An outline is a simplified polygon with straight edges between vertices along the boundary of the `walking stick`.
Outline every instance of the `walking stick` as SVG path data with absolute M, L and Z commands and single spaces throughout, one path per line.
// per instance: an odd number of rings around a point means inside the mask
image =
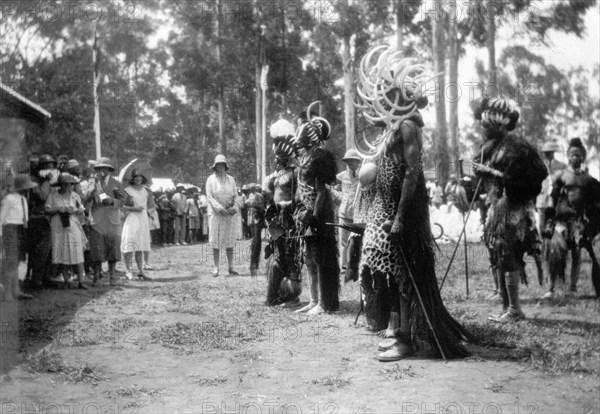
M 469 277 L 468 256 L 468 248 L 467 237 L 465 233 L 464 242 L 465 266 L 466 286 L 466 292 L 467 298 L 469 295 Z M 464 224 L 466 227 L 467 223 L 464 213 L 462 214 L 465 224 Z
M 407 271 L 407 273 L 411 281 L 416 294 L 420 305 L 422 309 L 427 323 L 432 332 L 437 346 L 443 359 L 446 360 L 446 358 L 431 322 L 423 301 L 410 268 L 404 254 L 402 247 L 398 245 L 399 252 Z
M 359 289 L 360 295 L 360 307 L 355 319 L 354 324 L 355 325 L 356 325 L 359 317 L 364 310 L 364 304 L 362 290 L 362 285 Z
M 476 199 L 482 182 L 482 178 L 480 177 L 477 184 L 473 198 L 470 204 L 466 219 L 464 222 L 463 227 L 451 258 L 446 270 L 446 271 L 439 288 L 440 293 L 442 289 L 447 276 L 461 242 L 462 237 L 465 232 L 467 223 L 474 203 Z

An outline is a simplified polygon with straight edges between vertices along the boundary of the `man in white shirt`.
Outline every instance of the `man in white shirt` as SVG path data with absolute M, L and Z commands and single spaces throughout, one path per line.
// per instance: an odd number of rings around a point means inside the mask
M 347 167 L 345 170 L 337 174 L 336 178 L 340 183 L 334 193 L 335 197 L 341 199 L 338 211 L 339 224 L 345 225 L 353 223 L 354 213 L 354 201 L 359 181 L 357 171 L 362 161 L 361 157 L 355 149 L 348 149 L 345 154 L 343 160 Z M 349 230 L 339 227 L 338 239 L 342 272 L 346 271 L 348 258 L 348 239 L 350 235 Z

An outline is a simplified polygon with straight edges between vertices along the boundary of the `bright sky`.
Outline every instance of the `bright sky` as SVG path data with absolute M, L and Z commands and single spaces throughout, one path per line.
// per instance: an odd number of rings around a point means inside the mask
M 529 47 L 532 52 L 542 56 L 546 62 L 554 65 L 560 70 L 567 71 L 580 65 L 589 70 L 600 63 L 600 10 L 597 6 L 588 11 L 585 17 L 586 33 L 582 38 L 553 31 L 548 34 L 548 46 L 542 45 L 532 45 L 528 40 L 515 36 L 515 27 L 505 27 L 499 30 L 496 46 L 496 54 L 498 59 L 504 47 L 508 46 L 523 45 Z M 487 49 L 469 47 L 466 56 L 462 58 L 459 64 L 459 83 L 463 90 L 463 98 L 459 103 L 460 121 L 461 125 L 470 122 L 471 111 L 469 105 L 468 82 L 479 82 L 475 69 L 475 63 L 477 59 L 481 60 L 487 68 Z M 596 96 L 600 96 L 600 80 L 595 78 L 595 82 L 590 82 L 590 93 Z M 481 99 L 481 91 L 475 88 L 475 99 Z

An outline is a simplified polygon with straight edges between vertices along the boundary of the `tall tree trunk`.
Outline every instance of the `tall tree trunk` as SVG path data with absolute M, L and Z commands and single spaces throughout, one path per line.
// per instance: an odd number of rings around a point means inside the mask
M 257 182 L 261 183 L 261 166 L 266 161 L 262 159 L 261 141 L 262 137 L 262 99 L 261 76 L 262 66 L 264 63 L 264 39 L 262 30 L 259 26 L 258 39 L 257 45 L 258 44 L 255 69 L 255 130 L 256 134 L 255 139 L 256 175 Z M 258 7 L 258 0 L 255 0 L 255 10 L 257 10 L 257 22 L 262 23 L 262 17 L 260 13 L 260 7 Z
M 397 0 L 396 7 L 396 50 L 402 50 L 403 46 L 403 34 L 404 10 L 403 0 Z
M 489 72 L 488 77 L 488 81 L 493 88 L 497 91 L 497 79 L 496 75 L 497 71 L 496 67 L 495 48 L 495 35 L 496 29 L 495 20 L 496 9 L 495 4 L 495 0 L 488 0 L 487 5 L 487 35 L 486 44 L 488 51 L 488 68 Z
M 355 120 L 355 110 L 354 106 L 355 96 L 355 88 L 354 75 L 352 69 L 351 40 L 352 35 L 346 33 L 341 36 L 341 55 L 343 71 L 344 87 L 344 108 L 345 130 L 345 135 L 346 149 L 354 148 Z M 354 0 L 339 0 L 345 6 L 351 6 Z
M 350 41 L 350 37 L 344 36 L 342 39 L 342 48 L 341 53 L 343 69 L 344 85 L 344 103 L 345 125 L 346 149 L 354 148 L 355 120 L 355 110 L 354 106 L 355 96 L 355 85 L 351 62 Z
M 445 75 L 441 75 L 436 79 L 438 83 L 438 88 L 436 88 L 435 102 L 436 114 L 436 132 L 434 137 L 437 144 L 435 158 L 437 171 L 439 171 L 441 184 L 445 186 L 449 175 L 449 162 L 447 136 L 446 114 L 444 94 L 445 79 Z M 432 43 L 434 66 L 434 73 L 445 72 L 445 46 L 444 20 L 441 15 L 436 14 L 432 19 L 433 32 L 432 35 L 433 39 Z
M 224 108 L 225 104 L 224 99 L 224 92 L 223 77 L 218 86 L 218 99 L 217 101 L 219 113 L 219 127 L 220 149 L 220 153 L 226 156 L 227 154 L 227 149 L 226 138 L 224 132 Z M 217 34 L 216 49 L 216 56 L 219 67 L 221 67 L 221 37 L 222 39 L 221 27 L 222 13 L 221 0 L 216 0 L 217 10 L 216 30 Z
M 458 45 L 458 41 L 456 4 L 456 0 L 451 0 L 449 12 L 449 33 L 448 37 L 449 43 L 449 82 L 451 86 L 448 90 L 450 95 L 443 94 L 449 101 L 449 130 L 452 161 L 456 169 L 460 156 L 460 152 L 458 138 L 458 103 L 459 97 L 458 93 L 459 89 L 458 84 L 458 66 L 459 60 Z
M 260 182 L 261 176 L 261 166 L 263 162 L 261 155 L 262 120 L 262 101 L 260 81 L 261 77 L 261 68 L 260 59 L 257 59 L 255 70 L 255 132 L 256 134 L 255 139 L 256 173 L 257 182 Z

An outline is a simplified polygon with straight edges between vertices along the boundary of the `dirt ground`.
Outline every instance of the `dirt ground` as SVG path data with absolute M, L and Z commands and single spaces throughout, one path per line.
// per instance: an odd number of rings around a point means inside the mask
M 375 360 L 378 337 L 365 329 L 363 315 L 354 323 L 359 308 L 357 283 L 346 284 L 341 291 L 341 311 L 309 319 L 285 307 L 270 308 L 263 305 L 266 289 L 264 270 L 258 278 L 250 278 L 247 258 L 248 242 L 240 242 L 236 249 L 236 265 L 242 276 L 211 278 L 212 252 L 204 244 L 156 249 L 150 261 L 158 269 L 148 273 L 155 280 L 146 282 L 120 280 L 120 286 L 108 289 L 106 278 L 101 286 L 88 290 L 50 290 L 36 293 L 36 300 L 1 304 L 2 326 L 2 364 L 0 413 L 358 413 L 600 413 L 600 356 L 598 349 L 600 330 L 598 302 L 589 296 L 592 290 L 589 273 L 580 280 L 581 294 L 547 303 L 537 300 L 545 290 L 532 281 L 523 291 L 526 321 L 520 322 L 507 333 L 531 332 L 534 341 L 537 327 L 549 337 L 540 346 L 543 352 L 518 353 L 518 346 L 469 345 L 474 356 L 461 360 L 442 361 L 421 353 L 396 363 L 381 363 Z M 500 306 L 484 299 L 491 287 L 482 249 L 470 245 L 470 295 L 465 294 L 464 256 L 457 258 L 442 293 L 449 310 L 462 322 L 488 331 L 487 315 Z M 559 368 L 561 347 L 552 355 L 553 340 L 580 354 L 575 365 Z M 442 277 L 451 250 L 443 248 L 438 261 L 438 277 Z M 532 266 L 528 265 L 531 280 L 535 278 Z M 307 301 L 306 285 L 301 300 Z

